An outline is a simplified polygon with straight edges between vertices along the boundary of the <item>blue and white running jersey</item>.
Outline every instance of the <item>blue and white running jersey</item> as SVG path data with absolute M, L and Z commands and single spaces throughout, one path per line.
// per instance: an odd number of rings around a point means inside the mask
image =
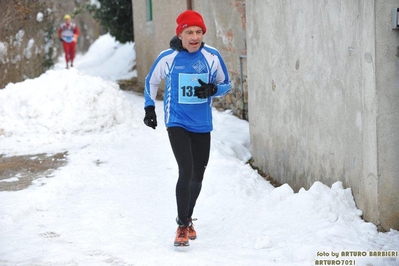
M 191 132 L 202 133 L 210 132 L 213 128 L 212 121 L 212 97 L 223 96 L 229 91 L 231 86 L 226 66 L 219 52 L 213 47 L 204 44 L 198 51 L 191 53 L 185 50 L 180 51 L 172 49 L 168 49 L 160 53 L 151 68 L 146 78 L 144 95 L 145 99 L 145 107 L 152 105 L 155 106 L 155 99 L 161 79 L 165 79 L 164 110 L 164 120 L 166 127 L 182 127 Z M 199 79 L 207 83 L 212 83 L 217 85 L 217 93 L 211 97 L 205 99 L 201 99 L 194 95 L 194 86 L 200 86 Z

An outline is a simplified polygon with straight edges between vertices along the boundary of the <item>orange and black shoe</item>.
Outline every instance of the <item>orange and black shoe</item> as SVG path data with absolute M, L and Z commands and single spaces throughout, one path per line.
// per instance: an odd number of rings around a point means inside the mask
M 189 221 L 190 225 L 186 228 L 188 228 L 188 238 L 191 240 L 195 240 L 197 237 L 196 230 L 195 232 L 194 226 L 192 221 L 197 219 L 191 219 L 190 217 Z
M 189 246 L 189 234 L 188 227 L 186 226 L 180 226 L 177 228 L 176 235 L 174 243 L 174 246 Z

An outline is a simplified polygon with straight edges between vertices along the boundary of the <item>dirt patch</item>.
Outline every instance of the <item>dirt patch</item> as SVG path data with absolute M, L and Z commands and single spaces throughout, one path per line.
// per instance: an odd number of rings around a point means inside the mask
M 121 90 L 128 91 L 133 91 L 140 94 L 143 94 L 144 90 L 144 85 L 139 82 L 136 76 L 131 79 L 127 80 L 119 80 L 118 83 Z
M 272 186 L 277 187 L 275 188 L 282 186 L 280 185 L 283 185 L 278 182 L 268 174 L 259 169 L 258 167 L 254 166 L 254 162 L 252 158 L 248 161 L 248 162 L 251 167 L 255 170 L 257 170 L 258 174 L 262 176 L 265 180 L 269 181 Z
M 0 155 L 0 191 L 16 191 L 24 189 L 30 186 L 34 180 L 44 177 L 49 178 L 56 169 L 67 164 L 67 152 L 52 154 L 45 154 L 47 153 L 39 154 L 7 157 L 1 154 Z
M 131 91 L 139 95 L 144 95 L 144 85 L 139 82 L 136 76 L 131 79 L 127 80 L 119 80 L 118 83 L 121 90 L 127 91 Z M 161 90 L 158 90 L 156 98 L 158 100 L 163 100 L 163 90 L 159 89 Z

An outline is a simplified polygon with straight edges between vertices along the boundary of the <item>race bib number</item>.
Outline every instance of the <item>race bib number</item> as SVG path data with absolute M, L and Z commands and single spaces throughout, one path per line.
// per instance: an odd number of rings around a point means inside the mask
M 69 43 L 73 42 L 73 36 L 64 36 L 63 39 L 65 42 Z
M 199 82 L 197 81 L 200 79 L 205 82 L 208 83 L 208 75 L 207 73 L 197 74 L 189 74 L 179 73 L 179 89 L 178 102 L 182 104 L 198 104 L 207 102 L 207 99 L 201 99 L 194 95 L 195 91 L 194 87 L 196 86 L 200 86 Z

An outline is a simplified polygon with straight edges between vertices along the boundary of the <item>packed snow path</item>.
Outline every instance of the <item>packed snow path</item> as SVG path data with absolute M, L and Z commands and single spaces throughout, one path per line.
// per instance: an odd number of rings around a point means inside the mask
M 158 127 L 155 131 L 143 124 L 143 96 L 120 91 L 115 81 L 119 72 L 124 77 L 131 75 L 126 66 L 118 70 L 119 64 L 106 64 L 101 68 L 94 62 L 95 54 L 106 54 L 112 62 L 134 61 L 133 49 L 117 43 L 107 34 L 98 40 L 87 54 L 75 62 L 76 68 L 68 70 L 62 68 L 62 58 L 56 67 L 39 78 L 7 86 L 0 94 L 0 154 L 11 155 L 68 152 L 68 163 L 54 172 L 52 178 L 39 178 L 28 189 L 12 192 L 0 192 L 0 266 L 91 265 L 315 265 L 322 260 L 349 265 L 398 265 L 399 232 L 378 233 L 374 225 L 361 220 L 361 211 L 356 208 L 350 189 L 344 189 L 339 181 L 330 188 L 317 181 L 310 189 L 294 193 L 287 183 L 275 189 L 245 162 L 251 157 L 248 123 L 237 118 L 228 112 L 221 113 L 215 110 L 210 161 L 206 171 L 202 190 L 194 215 L 198 220 L 195 225 L 199 237 L 186 248 L 173 247 L 176 225 L 175 187 L 178 170 L 168 140 L 163 121 L 162 102 L 157 102 Z M 390 256 L 372 257 L 369 251 L 391 251 Z M 107 68 L 113 68 L 112 78 Z

